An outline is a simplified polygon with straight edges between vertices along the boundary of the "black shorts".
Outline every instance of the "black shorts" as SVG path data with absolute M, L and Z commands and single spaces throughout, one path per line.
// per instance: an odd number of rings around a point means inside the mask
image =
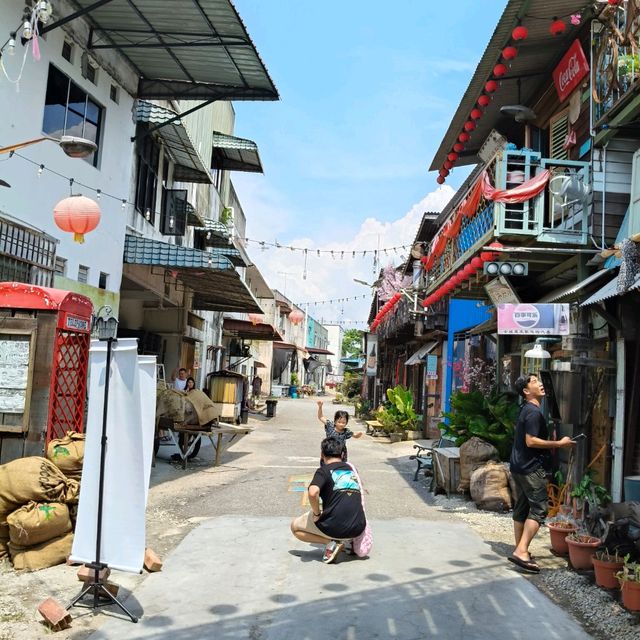
M 519 490 L 517 499 L 513 509 L 513 520 L 520 522 L 531 519 L 543 524 L 548 512 L 548 506 L 547 483 L 546 472 L 542 467 L 527 475 L 523 475 L 512 473 L 512 476 Z

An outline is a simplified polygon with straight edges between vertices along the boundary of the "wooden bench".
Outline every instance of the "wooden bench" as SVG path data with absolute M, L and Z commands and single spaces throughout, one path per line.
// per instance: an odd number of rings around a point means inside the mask
M 376 436 L 383 435 L 387 435 L 383 430 L 383 425 L 377 420 L 371 420 L 365 421 L 366 427 L 366 434 L 369 435 Z

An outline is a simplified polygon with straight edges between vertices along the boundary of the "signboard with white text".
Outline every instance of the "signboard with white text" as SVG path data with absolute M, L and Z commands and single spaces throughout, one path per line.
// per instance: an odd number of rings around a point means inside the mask
M 567 51 L 555 69 L 552 74 L 555 86 L 560 102 L 564 102 L 579 85 L 583 78 L 587 76 L 589 72 L 589 65 L 579 40 L 576 39 Z

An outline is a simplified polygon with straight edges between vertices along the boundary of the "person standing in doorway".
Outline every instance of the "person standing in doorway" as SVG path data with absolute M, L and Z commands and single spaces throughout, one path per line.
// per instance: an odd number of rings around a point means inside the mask
M 257 401 L 261 393 L 262 381 L 261 377 L 257 374 L 253 377 L 252 386 L 252 393 L 254 401 Z
M 527 572 L 536 573 L 540 571 L 539 565 L 533 560 L 529 551 L 530 544 L 547 515 L 547 473 L 550 466 L 550 449 L 567 448 L 575 444 L 570 438 L 565 436 L 559 440 L 550 440 L 546 421 L 539 406 L 545 394 L 544 386 L 534 373 L 516 379 L 515 389 L 525 402 L 522 407 L 515 426 L 514 440 L 510 461 L 510 467 L 513 478 L 518 488 L 518 496 L 513 512 L 515 548 L 508 560 Z
M 180 391 L 185 391 L 187 383 L 188 371 L 184 368 L 180 368 L 172 373 L 172 384 L 174 389 Z

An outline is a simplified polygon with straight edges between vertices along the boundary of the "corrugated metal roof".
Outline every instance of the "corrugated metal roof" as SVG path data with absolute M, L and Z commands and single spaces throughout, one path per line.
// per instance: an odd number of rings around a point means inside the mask
M 640 274 L 638 274 L 635 280 L 626 292 L 618 292 L 617 286 L 618 284 L 618 278 L 615 278 L 608 283 L 580 305 L 582 306 L 586 306 L 604 301 L 604 300 L 631 292 L 640 289 Z
M 542 303 L 554 303 L 571 297 L 576 294 L 589 285 L 599 279 L 605 276 L 612 277 L 613 275 L 612 271 L 608 269 L 602 269 L 592 274 L 580 282 L 570 284 L 555 290 L 543 297 L 537 302 Z
M 176 182 L 212 183 L 211 175 L 194 146 L 186 129 L 179 118 L 170 123 L 163 126 L 156 131 L 169 150 L 175 162 L 173 178 Z M 135 108 L 136 122 L 142 122 L 156 125 L 165 123 L 176 116 L 175 112 L 147 101 L 137 100 Z
M 214 131 L 213 138 L 212 168 L 223 170 L 253 172 L 264 173 L 259 156 L 257 144 L 253 141 L 224 134 Z
M 131 64 L 139 75 L 137 98 L 176 98 L 214 100 L 278 100 L 278 93 L 238 13 L 230 0 L 116 0 L 98 5 L 95 0 L 72 0 L 73 5 L 88 12 L 85 16 L 92 26 L 87 49 L 117 49 Z M 44 26 L 43 33 L 57 27 L 56 21 Z M 69 16 L 67 11 L 60 19 Z
M 435 341 L 424 344 L 417 350 L 406 360 L 405 365 L 406 366 L 420 365 L 424 364 L 424 357 L 431 352 L 438 342 Z
M 509 65 L 508 73 L 500 79 L 501 85 L 479 120 L 456 164 L 460 166 L 479 162 L 477 153 L 492 129 L 507 130 L 514 125 L 514 120 L 500 114 L 500 107 L 515 104 L 529 105 L 542 86 L 549 81 L 549 75 L 581 28 L 570 24 L 568 16 L 581 12 L 583 25 L 589 18 L 590 12 L 589 4 L 583 0 L 509 0 L 444 137 L 429 169 L 436 170 L 441 168 L 477 101 L 483 92 L 485 83 L 492 77 L 494 67 L 500 61 L 502 49 L 511 42 L 511 33 L 521 17 L 523 25 L 529 30 L 527 39 L 516 44 L 518 55 Z M 568 27 L 562 36 L 552 36 L 548 30 L 554 16 L 562 16 Z M 518 76 L 520 80 L 520 91 L 518 87 Z

